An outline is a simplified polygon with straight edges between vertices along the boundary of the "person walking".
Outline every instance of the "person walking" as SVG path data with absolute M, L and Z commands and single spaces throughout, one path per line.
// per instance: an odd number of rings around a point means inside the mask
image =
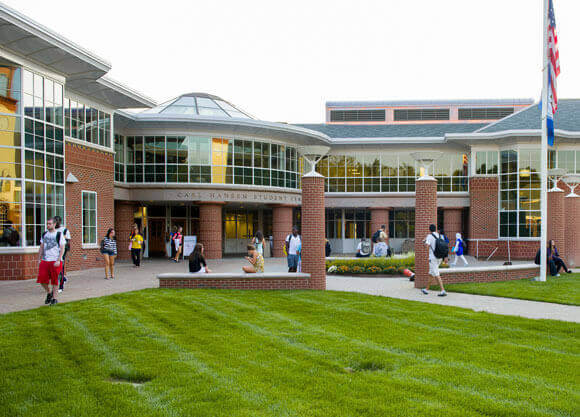
M 204 247 L 202 243 L 197 243 L 192 253 L 189 257 L 189 272 L 194 273 L 209 273 L 213 272 L 207 267 L 207 264 L 203 254 L 204 252 Z
M 247 247 L 248 255 L 244 258 L 252 265 L 248 266 L 243 266 L 242 268 L 245 273 L 264 273 L 264 259 L 262 255 L 257 251 L 255 245 L 248 245 Z
M 460 233 L 456 233 L 456 240 L 455 245 L 452 250 L 452 251 L 455 255 L 454 260 L 450 265 L 452 266 L 456 266 L 458 259 L 461 258 L 465 266 L 469 265 L 464 255 L 464 250 L 465 246 L 464 242 Z
M 56 224 L 56 230 L 60 232 L 64 237 L 66 241 L 65 247 L 65 251 L 62 258 L 62 268 L 61 272 L 59 276 L 59 287 L 58 292 L 61 293 L 64 289 L 64 283 L 68 281 L 66 274 L 66 261 L 68 252 L 70 252 L 70 246 L 71 236 L 70 232 L 62 223 L 62 218 L 58 215 L 54 217 Z
M 130 240 L 130 246 L 129 246 L 131 253 L 132 260 L 135 268 L 140 267 L 142 246 L 144 240 L 140 233 L 137 225 L 135 224 L 131 233 Z
M 297 272 L 298 262 L 297 248 L 301 242 L 301 239 L 299 235 L 297 226 L 293 226 L 292 233 L 287 236 L 284 245 L 285 250 L 287 254 L 288 272 Z
M 423 242 L 429 247 L 429 274 L 426 288 L 421 289 L 422 293 L 426 295 L 428 294 L 428 288 L 430 287 L 431 277 L 435 278 L 440 287 L 440 293 L 437 295 L 442 297 L 447 295 L 442 282 L 439 271 L 439 266 L 443 260 L 448 256 L 448 244 L 442 236 L 436 232 L 436 226 L 432 224 L 429 227 L 430 233 Z
M 173 245 L 175 248 L 175 256 L 173 259 L 174 262 L 179 262 L 179 259 L 181 255 L 183 247 L 183 239 L 182 230 L 183 230 L 182 226 L 178 226 L 176 233 L 173 236 Z
M 56 222 L 53 217 L 47 220 L 47 230 L 43 234 L 40 241 L 39 256 L 39 267 L 37 281 L 42 286 L 46 293 L 45 304 L 54 305 L 58 303 L 56 295 L 59 283 L 59 277 L 62 267 L 62 259 L 65 250 L 66 240 L 62 232 L 56 231 Z
M 257 231 L 255 236 L 253 238 L 251 243 L 255 246 L 257 251 L 264 257 L 265 240 L 263 235 L 261 231 Z
M 177 229 L 174 225 L 173 227 L 169 237 L 170 248 L 170 252 L 169 256 L 170 260 L 173 260 L 175 258 L 176 252 L 175 247 L 173 243 L 173 238 L 176 232 L 177 232 Z
M 105 264 L 105 279 L 114 279 L 114 267 L 115 261 L 117 254 L 117 248 L 115 232 L 114 228 L 109 228 L 105 236 L 101 242 L 101 247 L 100 251 L 103 256 Z

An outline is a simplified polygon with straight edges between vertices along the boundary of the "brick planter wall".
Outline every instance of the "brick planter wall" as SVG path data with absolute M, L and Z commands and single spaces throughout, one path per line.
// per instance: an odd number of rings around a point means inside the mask
M 508 242 L 505 240 L 476 241 L 470 240 L 467 242 L 468 246 L 468 254 L 472 256 L 479 256 L 479 259 L 486 259 L 493 251 L 497 247 L 498 249 L 490 260 L 504 259 L 508 259 Z M 534 260 L 540 244 L 539 240 L 526 241 L 520 240 L 514 240 L 509 242 L 509 251 L 513 260 Z
M 287 235 L 291 233 L 292 230 L 293 210 L 292 206 L 274 206 L 272 209 L 273 216 L 272 221 L 273 247 L 273 257 L 284 257 L 283 249 L 283 245 Z
M 564 191 L 560 190 L 548 191 L 548 218 L 547 224 L 548 240 L 554 240 L 560 254 L 565 255 L 566 251 L 565 215 L 564 208 Z
M 222 259 L 222 227 L 223 223 L 222 214 L 222 207 L 224 203 L 205 203 L 203 202 L 199 204 L 199 214 L 200 218 L 199 225 L 199 238 L 198 242 L 204 244 L 204 254 L 207 259 Z
M 457 268 L 441 270 L 441 277 L 444 284 L 480 282 L 490 282 L 514 280 L 530 278 L 533 278 L 539 275 L 539 266 L 530 266 L 524 269 L 514 269 L 488 270 L 479 271 L 477 267 L 470 271 L 471 268 Z M 483 269 L 491 269 L 489 268 L 480 268 Z
M 250 290 L 279 290 L 308 289 L 310 286 L 310 280 L 302 278 L 300 279 L 295 278 L 287 279 L 265 279 L 259 278 L 237 279 L 213 279 L 211 278 L 205 279 L 185 280 L 177 278 L 175 279 L 168 279 L 160 280 L 160 288 L 178 288 L 201 289 L 205 288 Z
M 326 290 L 325 245 L 325 228 L 324 187 L 324 177 L 320 175 L 308 175 L 302 176 L 302 209 L 301 213 L 302 229 L 302 272 L 310 274 L 310 289 Z
M 415 288 L 422 288 L 426 286 L 428 281 L 429 261 L 429 247 L 423 243 L 426 237 L 430 232 L 428 227 L 432 224 L 437 224 L 437 182 L 435 178 L 429 177 L 420 177 L 416 182 L 415 232 Z

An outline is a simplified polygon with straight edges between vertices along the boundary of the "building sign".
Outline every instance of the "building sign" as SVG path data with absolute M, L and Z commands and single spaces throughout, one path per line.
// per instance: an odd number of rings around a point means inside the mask
M 301 194 L 292 194 L 265 192 L 248 191 L 198 190 L 193 191 L 179 190 L 166 191 L 167 200 L 207 201 L 243 202 L 286 204 L 301 204 Z

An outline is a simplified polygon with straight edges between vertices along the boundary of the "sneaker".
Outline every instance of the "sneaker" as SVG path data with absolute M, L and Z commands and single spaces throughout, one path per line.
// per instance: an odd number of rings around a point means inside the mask
M 51 300 L 52 302 L 53 296 L 51 292 L 49 292 L 49 294 L 48 292 L 45 300 L 45 304 L 50 304 Z
M 560 277 L 560 274 L 558 273 L 554 276 L 556 277 Z
M 58 293 L 62 293 L 63 291 L 64 290 L 59 288 L 58 291 Z
M 426 295 L 428 295 L 428 291 L 427 290 L 423 288 L 422 290 L 421 288 L 421 292 Z
M 447 296 L 447 293 L 444 291 L 440 292 L 438 295 L 439 297 L 443 297 Z
M 107 280 L 109 279 L 108 276 L 105 276 L 104 279 Z
M 56 305 L 58 302 L 58 300 L 54 298 L 52 298 L 50 304 L 50 306 Z
M 565 271 L 568 273 L 572 273 L 572 270 L 567 270 L 569 271 Z

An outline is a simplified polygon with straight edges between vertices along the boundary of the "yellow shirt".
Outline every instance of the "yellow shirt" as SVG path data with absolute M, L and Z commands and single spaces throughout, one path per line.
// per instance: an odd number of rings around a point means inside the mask
M 140 249 L 142 248 L 141 244 L 143 241 L 143 237 L 139 234 L 137 234 L 131 239 L 132 243 L 131 248 L 134 249 Z

